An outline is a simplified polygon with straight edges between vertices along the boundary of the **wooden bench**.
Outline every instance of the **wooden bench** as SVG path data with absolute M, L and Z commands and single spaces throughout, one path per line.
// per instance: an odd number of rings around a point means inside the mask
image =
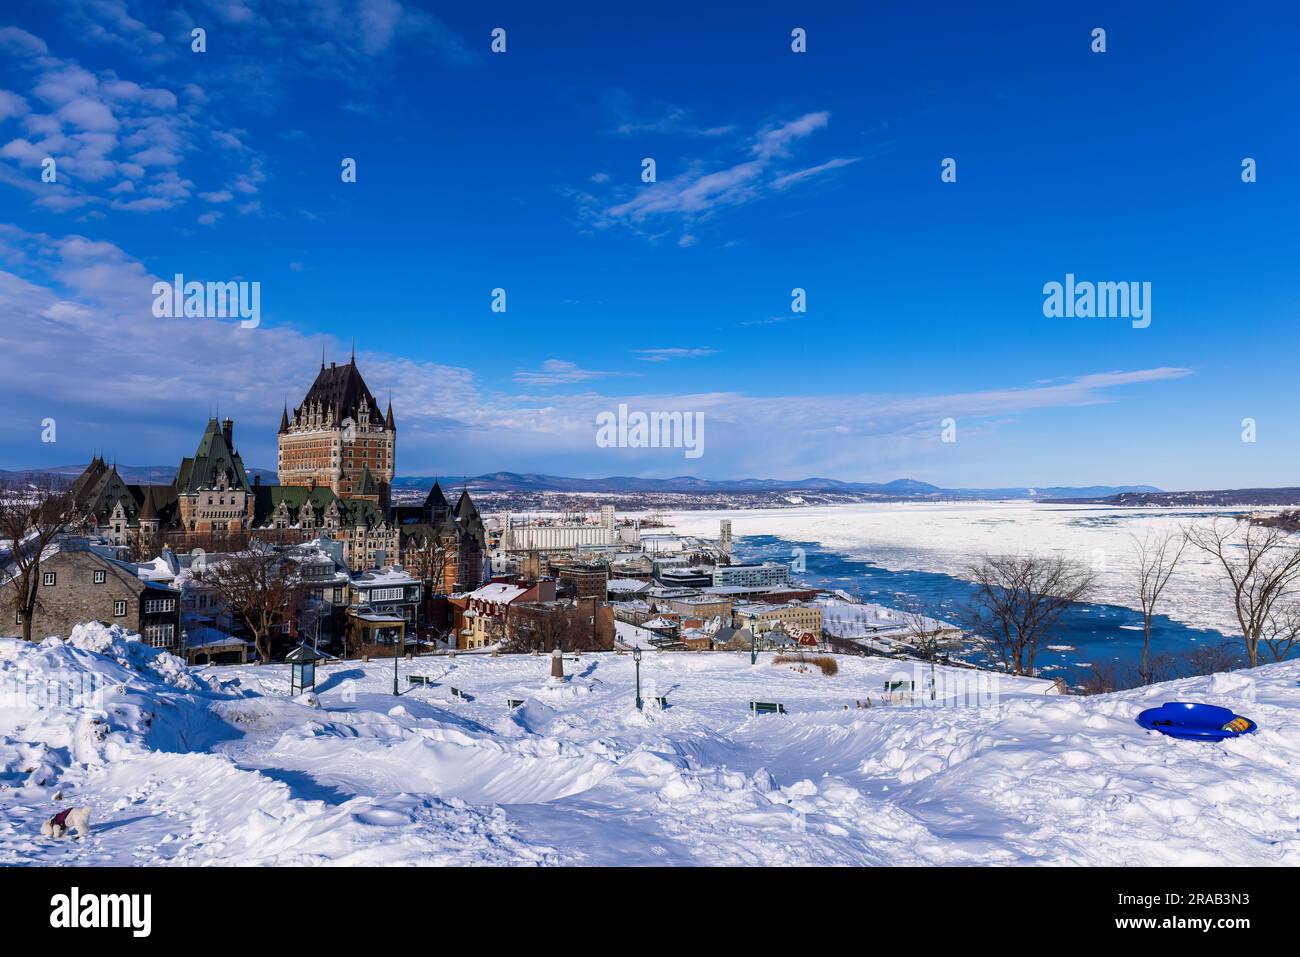
M 654 698 L 654 700 L 661 709 L 668 709 L 668 703 L 667 696 L 659 696 Z
M 910 680 L 885 681 L 884 686 L 884 691 L 888 693 L 901 692 L 912 692 L 914 689 L 914 683 Z
M 421 685 L 428 686 L 433 684 L 433 680 L 429 676 L 421 675 L 408 675 L 408 682 L 412 685 Z
M 508 708 L 513 709 L 521 706 L 525 703 L 523 699 L 508 699 Z
M 472 700 L 472 696 L 466 692 L 455 687 L 451 687 L 450 692 L 453 697 L 463 700 L 468 701 Z
M 786 714 L 787 712 L 783 704 L 779 703 L 750 701 L 750 709 L 753 714 L 767 714 L 771 713 L 780 714 Z

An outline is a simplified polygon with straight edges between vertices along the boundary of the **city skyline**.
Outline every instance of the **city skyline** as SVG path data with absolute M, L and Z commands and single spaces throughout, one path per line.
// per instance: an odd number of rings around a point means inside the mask
M 164 14 L 142 3 L 67 3 L 55 11 L 11 11 L 0 23 L 0 299 L 4 422 L 0 424 L 0 468 L 67 466 L 100 451 L 122 463 L 153 466 L 188 448 L 209 409 L 234 418 L 245 462 L 273 470 L 280 410 L 309 387 L 321 360 L 356 360 L 380 403 L 391 397 L 400 429 L 397 475 L 539 472 L 553 475 L 926 481 L 946 487 L 1148 484 L 1170 489 L 1294 485 L 1300 430 L 1289 411 L 1293 389 L 1267 359 L 1294 349 L 1294 136 L 1276 108 L 1298 84 L 1284 69 L 1295 14 L 1262 4 L 1240 16 L 1194 7 L 1175 25 L 1114 4 L 1039 10 L 1027 4 L 923 18 L 900 8 L 834 16 L 760 3 L 744 18 L 671 4 L 653 16 L 594 9 L 560 22 L 522 6 L 445 14 L 392 0 L 246 5 L 214 0 Z M 259 323 L 155 315 L 153 287 L 180 274 L 200 281 L 259 283 Z M 1149 321 L 1045 316 L 1044 284 L 1072 281 L 1149 283 Z M 621 408 L 702 416 L 705 451 L 601 446 L 597 420 Z M 806 29 L 807 53 L 791 51 L 793 28 Z M 492 29 L 506 29 L 506 52 L 491 52 Z M 1258 163 L 1258 181 L 1242 182 L 1243 158 Z M 1107 29 L 1105 53 L 1090 50 L 1095 27 Z M 356 183 L 340 178 L 343 159 L 356 159 Z M 956 159 L 956 182 L 941 181 L 943 159 Z M 44 158 L 56 158 L 58 180 L 42 181 Z M 643 159 L 654 158 L 657 182 L 642 183 Z M 206 51 L 191 51 L 193 28 L 205 29 Z M 805 290 L 807 312 L 791 311 L 793 290 Z

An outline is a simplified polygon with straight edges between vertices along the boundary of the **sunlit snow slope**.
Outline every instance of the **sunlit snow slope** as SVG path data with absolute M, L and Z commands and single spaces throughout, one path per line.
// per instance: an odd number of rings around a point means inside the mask
M 931 863 L 1300 864 L 1300 662 L 1095 698 L 1062 697 L 1036 682 L 1002 681 L 995 700 L 972 694 L 962 708 L 882 704 L 882 684 L 900 668 L 896 661 L 840 658 L 835 676 L 738 654 L 646 653 L 642 662 L 643 694 L 668 697 L 668 710 L 635 711 L 633 662 L 629 655 L 587 655 L 566 663 L 569 681 L 550 687 L 547 660 L 530 656 L 429 658 L 400 663 L 402 697 L 393 699 L 391 662 L 338 662 L 321 670 L 317 697 L 289 699 L 287 666 L 185 669 L 175 658 L 143 647 L 120 631 L 90 625 L 38 645 L 0 639 L 0 864 L 408 864 L 924 864 Z M 1230 706 L 1261 724 L 1256 735 L 1213 746 L 1177 741 L 1142 731 L 1132 718 L 1149 703 L 1192 699 Z M 83 843 L 42 839 L 39 822 L 67 803 L 93 806 L 92 836 Z M 101 681 L 103 699 L 76 703 L 51 690 Z M 790 714 L 750 717 L 746 706 L 753 699 L 785 703 Z M 408 685 L 411 673 L 428 675 L 429 687 Z M 472 699 L 452 698 L 453 685 Z

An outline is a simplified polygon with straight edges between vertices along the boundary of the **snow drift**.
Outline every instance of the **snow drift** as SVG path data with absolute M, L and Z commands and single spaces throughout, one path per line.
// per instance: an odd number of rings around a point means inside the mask
M 1047 684 L 1006 678 L 992 701 L 935 708 L 881 694 L 900 662 L 844 658 L 835 677 L 729 654 L 648 654 L 641 663 L 645 712 L 634 709 L 632 658 L 614 654 L 582 655 L 563 684 L 549 682 L 545 656 L 425 658 L 398 667 L 431 679 L 393 700 L 391 662 L 338 662 L 321 669 L 315 694 L 290 698 L 286 666 L 190 669 L 120 630 L 87 624 L 64 640 L 0 642 L 0 864 L 1100 864 L 1300 864 L 1300 663 L 1287 663 L 1089 699 L 1046 694 Z M 1261 725 L 1258 734 L 1217 744 L 1178 741 L 1141 730 L 1132 720 L 1141 709 L 1168 700 L 1201 700 L 1243 712 Z M 40 821 L 68 803 L 94 807 L 92 834 L 84 843 L 40 838 Z M 752 717 L 750 700 L 781 701 L 790 714 Z

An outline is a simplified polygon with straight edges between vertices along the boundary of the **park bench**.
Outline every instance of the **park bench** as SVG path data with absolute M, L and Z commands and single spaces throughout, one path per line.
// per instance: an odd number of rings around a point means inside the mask
M 771 713 L 780 714 L 786 714 L 787 712 L 783 704 L 771 702 L 750 701 L 750 709 L 753 714 L 767 714 Z
M 525 703 L 523 699 L 508 699 L 508 708 L 513 709 L 521 706 Z
M 668 709 L 668 703 L 667 696 L 658 696 L 653 699 L 661 709 Z
M 433 684 L 432 680 L 429 676 L 421 675 L 408 675 L 408 682 L 412 685 L 421 685 L 428 686 Z
M 468 693 L 455 687 L 451 687 L 450 692 L 453 697 L 463 700 L 468 701 L 472 700 L 472 696 Z

